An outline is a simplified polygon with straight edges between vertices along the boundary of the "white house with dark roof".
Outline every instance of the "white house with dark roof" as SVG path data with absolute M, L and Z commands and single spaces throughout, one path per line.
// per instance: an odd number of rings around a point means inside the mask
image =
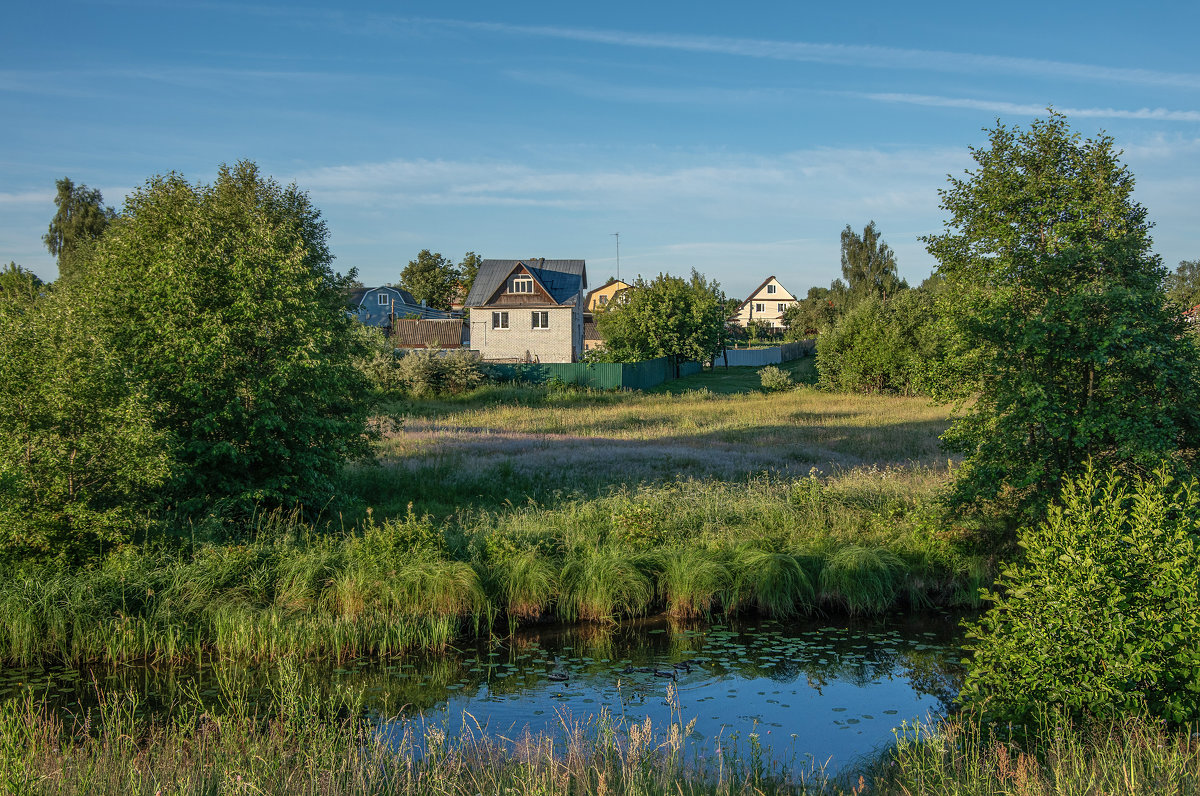
M 470 319 L 469 345 L 486 360 L 561 363 L 578 361 L 583 353 L 583 302 L 587 282 L 585 260 L 548 260 L 543 257 L 523 260 L 484 260 L 464 304 Z
M 782 317 L 786 309 L 797 301 L 796 297 L 784 288 L 777 278 L 772 275 L 765 280 L 740 306 L 730 321 L 746 328 L 752 320 L 761 320 L 767 322 L 772 328 L 783 329 Z

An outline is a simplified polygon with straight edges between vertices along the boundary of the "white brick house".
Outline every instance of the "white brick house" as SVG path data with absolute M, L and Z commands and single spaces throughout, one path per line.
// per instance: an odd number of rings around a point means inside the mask
M 484 360 L 565 363 L 578 361 L 583 351 L 583 298 L 586 285 L 586 269 L 584 260 L 550 260 L 537 258 L 525 260 L 484 260 L 464 304 L 470 316 L 470 345 Z

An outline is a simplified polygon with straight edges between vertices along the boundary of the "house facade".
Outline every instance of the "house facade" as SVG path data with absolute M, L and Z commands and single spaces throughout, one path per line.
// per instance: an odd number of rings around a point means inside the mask
M 770 276 L 742 303 L 730 321 L 745 328 L 753 320 L 766 321 L 772 328 L 779 329 L 784 328 L 782 317 L 787 308 L 798 301 L 796 297 L 784 288 L 775 276 Z
M 358 288 L 352 291 L 348 299 L 348 311 L 357 317 L 363 325 L 384 328 L 390 327 L 393 319 L 413 318 L 428 319 L 444 319 L 453 317 L 452 313 L 427 307 L 418 302 L 408 291 L 390 286 L 369 288 Z
M 584 260 L 548 260 L 541 257 L 525 260 L 484 260 L 464 304 L 469 314 L 469 345 L 486 360 L 555 363 L 577 362 L 583 354 L 583 307 L 586 284 L 586 268 Z
M 614 279 L 606 284 L 591 291 L 587 294 L 585 304 L 585 313 L 594 313 L 605 308 L 618 292 L 630 288 L 630 285 L 618 279 Z

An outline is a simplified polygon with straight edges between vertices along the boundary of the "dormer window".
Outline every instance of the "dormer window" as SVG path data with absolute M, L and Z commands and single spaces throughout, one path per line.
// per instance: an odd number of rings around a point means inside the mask
M 382 293 L 377 294 L 377 301 L 379 306 L 384 306 L 389 304 L 389 298 L 388 294 L 380 292 Z
M 533 285 L 533 278 L 523 276 L 513 277 L 510 288 L 510 293 L 531 294 L 534 292 Z
M 776 293 L 776 284 L 767 284 L 767 293 L 772 294 Z

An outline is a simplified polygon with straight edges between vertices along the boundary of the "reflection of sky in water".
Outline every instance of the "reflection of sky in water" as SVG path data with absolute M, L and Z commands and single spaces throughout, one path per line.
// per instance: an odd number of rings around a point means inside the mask
M 606 708 L 617 722 L 639 722 L 649 716 L 656 732 L 666 731 L 671 720 L 696 721 L 692 738 L 697 751 L 710 753 L 717 744 L 737 742 L 744 750 L 749 733 L 755 732 L 776 761 L 834 760 L 830 770 L 893 740 L 892 728 L 940 712 L 957 691 L 960 634 L 955 617 L 934 616 L 827 624 L 830 620 L 800 622 L 740 621 L 727 625 L 677 624 L 658 618 L 630 622 L 614 628 L 589 625 L 532 627 L 502 640 L 466 642 L 442 655 L 416 655 L 389 661 L 362 659 L 339 664 L 305 663 L 300 668 L 304 694 L 323 703 L 335 694 L 352 695 L 391 737 L 403 731 L 405 722 L 387 720 L 401 712 L 456 732 L 465 720 L 473 731 L 477 723 L 492 735 L 516 740 L 526 729 L 560 733 L 564 720 L 586 725 Z M 142 714 L 167 714 L 176 706 L 199 698 L 207 710 L 221 711 L 221 693 L 238 693 L 268 713 L 280 675 L 276 668 L 225 664 L 201 667 L 124 666 L 80 671 L 60 667 L 0 670 L 0 699 L 30 690 L 78 716 L 95 703 L 95 690 L 139 693 Z M 675 686 L 679 714 L 667 702 L 668 684 Z M 676 680 L 655 675 L 654 671 L 674 673 Z M 691 671 L 674 669 L 686 661 Z
M 892 741 L 894 727 L 941 712 L 957 685 L 958 635 L 953 623 L 942 621 L 936 630 L 891 627 L 886 623 L 863 624 L 851 629 L 769 623 L 741 626 L 736 634 L 721 627 L 670 634 L 685 644 L 653 643 L 634 646 L 638 636 L 612 639 L 604 648 L 610 658 L 589 657 L 552 635 L 509 663 L 502 655 L 484 659 L 476 674 L 486 677 L 473 688 L 456 689 L 424 714 L 424 723 L 444 726 L 454 735 L 465 721 L 472 730 L 478 723 L 489 735 L 515 739 L 526 729 L 558 733 L 565 721 L 585 723 L 606 707 L 616 719 L 634 723 L 648 717 L 660 732 L 673 720 L 695 721 L 692 739 L 703 751 L 723 742 L 744 742 L 753 731 L 777 760 L 812 758 L 818 765 L 832 759 L 829 770 Z M 676 685 L 677 714 L 668 701 L 668 682 Z M 570 678 L 564 683 L 544 679 L 547 671 Z M 688 660 L 691 671 L 676 671 L 671 664 Z M 637 668 L 675 673 L 676 681 Z M 401 732 L 402 723 L 386 725 L 386 732 Z

